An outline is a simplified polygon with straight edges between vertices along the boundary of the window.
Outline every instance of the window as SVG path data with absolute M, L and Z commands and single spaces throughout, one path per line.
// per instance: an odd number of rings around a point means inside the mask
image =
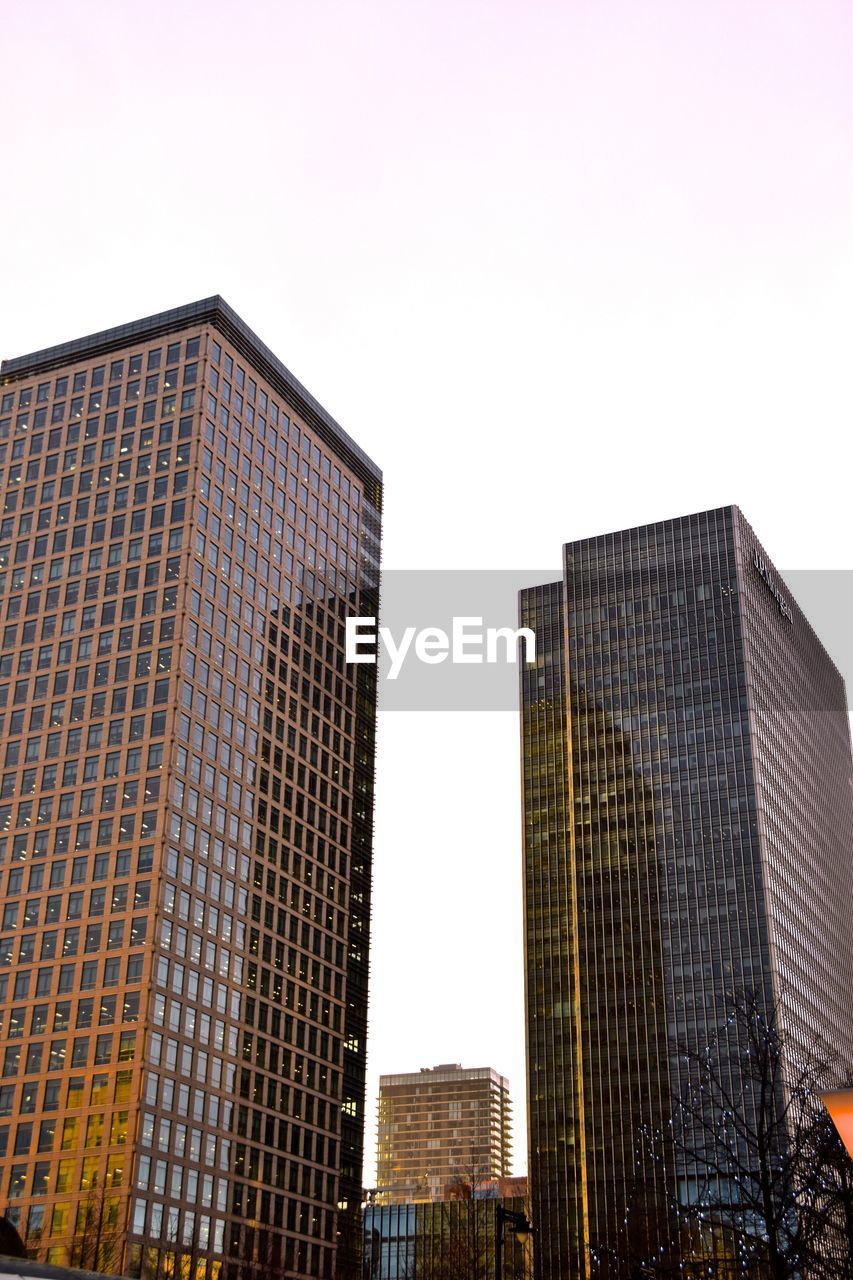
M 111 1060 L 113 1039 L 113 1035 L 100 1035 L 96 1038 L 95 1055 L 95 1065 L 106 1064 Z
M 99 1017 L 99 1026 L 114 1025 L 116 1018 L 116 1014 L 117 996 L 103 996 L 100 1002 Z
M 31 1145 L 33 1127 L 32 1123 L 24 1123 L 17 1126 L 13 1151 L 14 1155 L 25 1155 L 29 1153 Z
M 56 1128 L 56 1120 L 47 1120 L 40 1123 L 37 1151 L 40 1152 L 49 1152 L 53 1150 Z
M 89 1149 L 100 1146 L 103 1140 L 104 1130 L 104 1114 L 95 1114 L 89 1116 L 87 1121 L 85 1147 Z M 99 1079 L 105 1079 L 105 1077 L 95 1077 L 93 1081 L 93 1096 L 95 1091 L 95 1082 Z M 106 1059 L 96 1059 L 96 1061 L 105 1061 Z M 111 1040 L 111 1036 L 106 1038 Z
M 69 1082 L 67 1096 L 67 1108 L 71 1110 L 79 1108 L 83 1106 L 85 1102 L 84 1077 L 74 1077 Z M 76 1121 L 75 1126 L 74 1135 L 76 1140 Z
M 136 1032 L 122 1032 L 120 1036 L 118 1059 L 121 1062 L 133 1061 L 135 1054 Z

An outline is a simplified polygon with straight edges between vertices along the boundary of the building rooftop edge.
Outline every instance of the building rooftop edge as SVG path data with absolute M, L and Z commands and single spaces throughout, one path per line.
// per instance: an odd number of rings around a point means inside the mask
M 297 411 L 325 438 L 327 443 L 340 450 L 343 458 L 366 483 L 374 482 L 381 485 L 383 472 L 219 294 L 31 353 L 3 360 L 0 364 L 0 383 L 17 382 L 77 360 L 83 360 L 121 348 L 134 340 L 143 341 L 197 324 L 210 323 L 255 365 L 256 370 L 290 399 Z
M 678 524 L 717 512 L 730 511 L 739 511 L 743 515 L 736 503 L 728 503 L 695 511 L 648 521 L 641 522 L 633 525 L 615 529 L 605 530 L 599 533 L 569 540 L 563 544 L 563 549 L 573 546 L 585 544 L 648 529 L 674 524 Z
M 438 1077 L 448 1076 L 476 1078 L 494 1077 L 508 1085 L 508 1078 L 492 1067 L 463 1067 L 456 1065 L 448 1064 L 430 1068 L 421 1068 L 415 1071 L 384 1074 L 380 1075 L 380 1086 L 386 1082 L 427 1082 Z
M 846 691 L 846 685 L 840 669 L 807 615 L 802 609 L 786 581 L 784 576 L 766 550 L 762 541 L 739 504 L 729 503 L 683 514 L 612 530 L 571 540 L 562 544 L 564 574 L 568 553 L 573 548 L 662 527 L 680 524 L 717 513 L 730 512 L 739 517 L 773 567 L 773 571 L 785 587 L 786 597 L 797 609 L 798 625 L 805 627 L 821 650 L 837 679 Z M 542 583 L 518 589 L 519 604 L 539 591 L 559 587 L 563 583 L 564 577 L 549 583 Z

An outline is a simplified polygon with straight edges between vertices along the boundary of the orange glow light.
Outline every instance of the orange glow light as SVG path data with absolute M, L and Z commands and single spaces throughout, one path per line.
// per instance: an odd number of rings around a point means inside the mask
M 844 1089 L 821 1094 L 821 1099 L 842 1139 L 849 1154 L 853 1157 L 853 1089 Z

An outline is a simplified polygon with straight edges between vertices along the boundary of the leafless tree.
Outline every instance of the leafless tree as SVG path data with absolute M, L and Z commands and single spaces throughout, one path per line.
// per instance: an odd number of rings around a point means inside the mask
M 493 1170 L 483 1157 L 483 1152 L 472 1144 L 446 1189 L 447 1199 L 468 1202 L 470 1206 L 466 1213 L 458 1215 L 454 1230 L 449 1231 L 441 1257 L 444 1261 L 444 1271 L 439 1280 L 478 1280 L 486 1275 L 487 1240 L 483 1216 L 477 1209 L 484 1189 L 491 1182 L 494 1175 Z
M 282 1233 L 265 1227 L 244 1226 L 241 1231 L 238 1251 L 228 1264 L 227 1273 L 230 1280 L 284 1280 L 288 1273 L 285 1250 L 285 1239 Z
M 177 1210 L 167 1210 L 162 1234 L 158 1243 L 147 1247 L 143 1253 L 141 1273 L 143 1280 L 177 1280 L 178 1271 L 177 1264 L 179 1239 Z
M 116 1272 L 121 1267 L 121 1235 L 119 1227 L 119 1214 L 120 1202 L 118 1197 L 108 1195 L 106 1186 L 93 1185 L 86 1199 L 78 1203 L 75 1230 L 70 1249 L 70 1262 L 73 1267 L 108 1274 Z
M 780 1009 L 767 1006 L 756 992 L 745 992 L 732 998 L 727 1020 L 704 1051 L 683 1051 L 691 1081 L 676 1114 L 673 1135 L 675 1162 L 681 1173 L 695 1174 L 695 1193 L 681 1209 L 682 1230 L 691 1235 L 691 1249 L 708 1264 L 706 1274 L 760 1277 L 764 1280 L 839 1280 L 851 1272 L 842 1270 L 850 1248 L 843 1244 L 844 1183 L 850 1180 L 831 1135 L 831 1124 L 818 1096 L 833 1081 L 834 1057 L 817 1036 L 804 1045 L 780 1029 Z
M 493 1198 L 475 1198 L 471 1196 L 418 1207 L 421 1218 L 416 1235 L 413 1280 L 492 1280 L 495 1267 L 495 1232 L 497 1228 L 497 1200 Z M 530 1272 L 530 1251 L 507 1233 L 504 1244 L 502 1274 L 503 1280 L 523 1280 Z

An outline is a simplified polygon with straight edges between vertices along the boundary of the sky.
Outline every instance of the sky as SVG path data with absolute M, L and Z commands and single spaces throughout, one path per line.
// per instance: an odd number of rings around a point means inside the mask
M 0 197 L 0 356 L 16 355 L 220 292 L 385 471 L 384 565 L 392 569 L 557 570 L 564 541 L 737 501 L 781 569 L 848 569 L 853 269 L 853 11 L 847 0 L 479 0 L 150 1 L 145 6 L 93 0 L 0 0 L 3 35 L 0 116 L 4 147 Z M 449 1061 L 494 1066 L 509 1077 L 517 1111 L 516 1171 L 525 1169 L 518 720 L 512 712 L 414 712 L 384 711 L 379 724 L 366 1183 L 372 1181 L 376 1077 Z

